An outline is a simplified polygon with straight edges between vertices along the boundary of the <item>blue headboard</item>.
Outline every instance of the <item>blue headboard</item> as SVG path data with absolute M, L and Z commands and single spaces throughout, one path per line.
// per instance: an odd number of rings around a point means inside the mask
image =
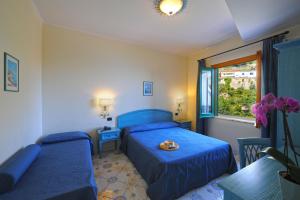
M 118 116 L 117 119 L 117 126 L 118 128 L 122 128 L 130 126 L 145 124 L 149 123 L 162 122 L 169 121 L 173 121 L 173 113 L 165 110 L 155 109 L 142 109 L 144 110 L 139 110 L 131 112 L 126 113 Z

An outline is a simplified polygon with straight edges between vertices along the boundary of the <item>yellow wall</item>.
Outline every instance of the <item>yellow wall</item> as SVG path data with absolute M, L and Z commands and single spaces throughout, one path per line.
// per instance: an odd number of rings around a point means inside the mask
M 45 25 L 43 31 L 43 70 L 42 74 L 43 80 L 43 125 L 44 133 L 47 134 L 55 132 L 77 130 L 91 131 L 104 125 L 114 126 L 116 121 L 108 122 L 98 117 L 99 111 L 93 107 L 93 100 L 97 97 L 114 97 L 114 103 L 112 113 L 113 118 L 120 114 L 138 109 L 153 108 L 160 108 L 175 111 L 175 102 L 177 97 L 186 97 L 187 85 L 187 59 L 184 57 L 176 56 L 148 49 L 143 47 L 105 39 L 95 36 L 49 25 Z M 153 81 L 154 85 L 154 93 L 152 97 L 146 97 L 142 95 L 143 83 L 145 81 Z
M 33 5 L 31 0 L 0 0 L 0 7 L 0 75 L 0 149 L 0 163 L 10 156 L 21 147 L 34 142 L 41 135 L 42 131 L 41 80 L 41 68 L 42 28 L 42 23 Z M 20 65 L 20 93 L 8 92 L 4 92 L 4 65 L 3 67 L 4 51 L 19 59 Z

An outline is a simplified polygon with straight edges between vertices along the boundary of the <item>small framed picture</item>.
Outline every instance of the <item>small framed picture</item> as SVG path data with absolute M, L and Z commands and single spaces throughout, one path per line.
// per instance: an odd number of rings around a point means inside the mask
M 143 84 L 143 96 L 153 96 L 153 82 L 148 81 L 144 81 Z
M 19 60 L 12 56 L 7 53 L 4 53 L 4 91 L 19 92 Z

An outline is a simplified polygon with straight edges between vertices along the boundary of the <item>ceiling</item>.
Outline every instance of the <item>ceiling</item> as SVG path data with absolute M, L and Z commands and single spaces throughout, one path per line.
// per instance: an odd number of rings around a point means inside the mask
M 253 0 L 249 1 L 233 0 L 226 0 L 229 9 L 234 19 L 240 34 L 241 38 L 246 41 L 252 40 L 264 35 L 270 34 L 276 31 L 281 30 L 300 23 L 300 0 Z
M 184 11 L 175 16 L 169 17 L 163 16 L 155 10 L 154 0 L 34 0 L 35 3 L 42 17 L 46 23 L 65 27 L 95 34 L 105 37 L 132 42 L 138 44 L 144 45 L 148 47 L 178 54 L 187 54 L 213 44 L 224 40 L 232 36 L 232 34 L 238 34 L 235 24 L 224 0 L 189 0 Z
M 300 15 L 296 2 L 300 3 L 300 0 L 253 0 L 249 1 L 233 0 L 187 0 L 187 5 L 183 12 L 171 17 L 167 17 L 162 15 L 155 10 L 154 0 L 45 0 L 33 0 L 45 22 L 45 23 L 64 27 L 101 36 L 101 37 L 125 41 L 176 54 L 187 55 L 194 52 L 240 34 L 243 39 L 247 40 L 275 29 L 286 23 L 286 20 L 296 16 L 295 12 Z M 269 9 L 272 2 L 276 2 L 275 8 Z M 283 5 L 284 12 L 278 12 Z M 295 19 L 290 24 L 297 23 Z

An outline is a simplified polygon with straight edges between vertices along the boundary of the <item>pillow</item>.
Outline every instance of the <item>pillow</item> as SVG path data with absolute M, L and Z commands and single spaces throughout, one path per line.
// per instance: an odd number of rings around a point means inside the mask
M 85 139 L 90 139 L 87 133 L 86 132 L 82 132 L 79 131 L 75 132 L 69 132 L 61 133 L 51 134 L 47 136 L 43 137 L 45 138 L 40 139 L 39 143 L 44 144 L 50 144 L 62 142 L 78 140 Z
M 126 131 L 131 133 L 136 132 L 146 131 L 160 129 L 170 128 L 174 127 L 178 127 L 179 125 L 179 124 L 175 122 L 170 121 L 168 122 L 164 122 L 152 123 L 141 125 L 133 126 L 125 128 Z
M 39 145 L 35 144 L 27 146 L 27 147 L 20 150 L 11 157 L 0 166 L 0 194 L 3 193 L 7 192 L 13 189 L 22 176 L 31 165 L 35 159 L 36 159 L 39 154 L 41 149 Z

